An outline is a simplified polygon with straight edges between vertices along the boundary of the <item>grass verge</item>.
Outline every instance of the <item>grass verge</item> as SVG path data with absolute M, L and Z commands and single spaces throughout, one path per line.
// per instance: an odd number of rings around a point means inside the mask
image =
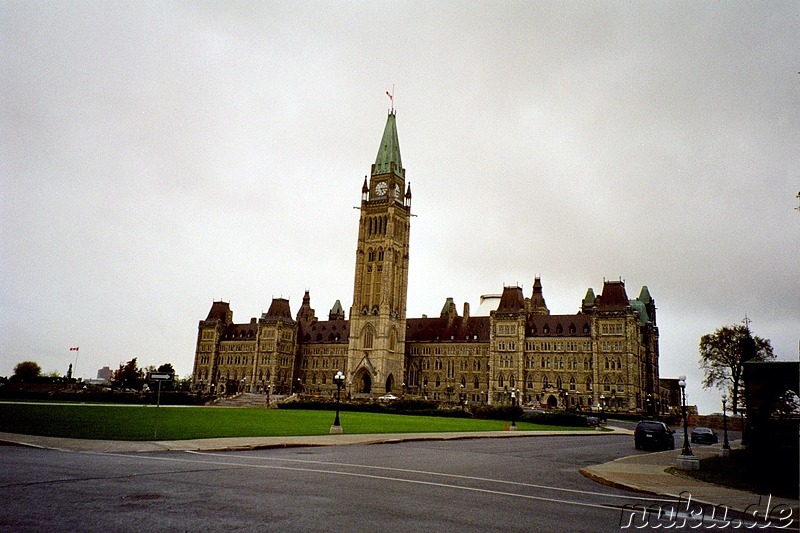
M 66 404 L 0 404 L 0 432 L 72 438 L 114 440 L 177 440 L 222 437 L 285 436 L 321 435 L 328 434 L 335 415 L 331 411 L 236 408 L 125 406 Z M 341 424 L 348 434 L 497 431 L 506 429 L 506 421 L 374 413 L 349 412 L 340 414 Z M 593 431 L 593 428 L 553 426 L 517 422 L 520 431 L 565 430 L 580 430 Z

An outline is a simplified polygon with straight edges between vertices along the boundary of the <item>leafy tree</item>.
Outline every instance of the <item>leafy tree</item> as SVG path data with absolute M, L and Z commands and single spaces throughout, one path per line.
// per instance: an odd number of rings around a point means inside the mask
M 156 370 L 154 366 L 152 371 L 156 371 L 160 373 L 169 373 L 173 375 L 173 380 L 175 372 L 173 365 L 170 363 L 161 364 Z M 166 390 L 168 391 L 174 389 L 174 382 L 172 380 L 162 383 L 162 390 Z
M 113 373 L 111 381 L 117 386 L 123 388 L 129 388 L 137 390 L 141 390 L 144 380 L 144 371 L 138 367 L 137 358 L 133 358 Z
M 743 371 L 743 363 L 749 360 L 756 360 L 761 361 L 771 359 L 775 357 L 769 340 L 752 335 L 746 325 L 723 326 L 713 333 L 702 336 L 699 347 L 700 353 L 700 364 L 705 373 L 703 384 L 704 388 L 716 387 L 726 391 L 730 391 L 733 414 L 737 413 L 739 404 L 740 392 L 743 387 L 742 375 Z
M 38 363 L 31 361 L 24 361 L 17 364 L 14 369 L 14 378 L 22 381 L 38 377 L 41 375 L 41 368 Z

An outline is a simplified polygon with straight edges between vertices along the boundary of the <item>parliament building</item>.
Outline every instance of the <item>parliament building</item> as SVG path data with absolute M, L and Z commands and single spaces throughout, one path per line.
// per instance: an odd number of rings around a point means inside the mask
M 475 314 L 465 302 L 461 310 L 447 297 L 439 317 L 406 318 L 412 193 L 402 166 L 394 111 L 390 110 L 372 172 L 362 185 L 352 304 L 347 317 L 338 299 L 324 321 L 317 318 L 307 290 L 295 316 L 287 299 L 274 297 L 267 312 L 245 323 L 235 323 L 229 302 L 214 301 L 206 318 L 199 322 L 193 377 L 194 390 L 215 394 L 246 392 L 332 396 L 337 390 L 332 378 L 340 369 L 346 377 L 343 393 L 352 398 L 369 398 L 391 393 L 399 397 L 427 398 L 445 403 L 503 403 L 515 398 L 522 403 L 544 407 L 586 409 L 598 406 L 613 410 L 653 410 L 659 396 L 659 341 L 655 303 L 646 286 L 631 300 L 622 281 L 605 281 L 599 294 L 589 287 L 576 314 L 554 315 L 547 309 L 541 279 L 535 277 L 529 296 L 518 286 L 504 286 L 501 294 L 484 298 Z

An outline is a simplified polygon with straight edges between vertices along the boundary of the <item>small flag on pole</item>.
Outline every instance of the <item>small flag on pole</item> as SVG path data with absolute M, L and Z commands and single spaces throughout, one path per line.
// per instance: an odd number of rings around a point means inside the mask
M 389 97 L 392 102 L 393 102 L 393 95 L 388 91 L 386 91 L 386 95 Z
M 79 351 L 79 347 L 70 347 L 69 351 Z

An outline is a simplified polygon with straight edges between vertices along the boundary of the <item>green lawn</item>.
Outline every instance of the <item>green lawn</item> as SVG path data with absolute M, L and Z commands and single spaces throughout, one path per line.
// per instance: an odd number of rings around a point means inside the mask
M 335 414 L 331 411 L 292 410 L 240 408 L 121 406 L 70 404 L 0 404 L 0 432 L 89 439 L 128 440 L 153 440 L 157 429 L 157 440 L 173 440 L 221 437 L 325 435 L 329 433 Z M 346 434 L 493 431 L 505 430 L 505 421 L 353 412 L 342 412 L 339 418 Z M 548 430 L 591 429 L 518 423 L 519 430 L 526 431 Z

